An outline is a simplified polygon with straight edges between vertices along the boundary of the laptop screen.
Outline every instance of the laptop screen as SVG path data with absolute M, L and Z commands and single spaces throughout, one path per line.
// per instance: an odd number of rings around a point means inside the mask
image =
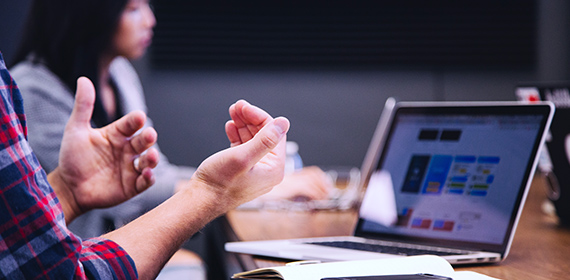
M 544 104 L 536 106 L 527 105 L 499 106 L 396 106 L 377 165 L 370 178 L 364 200 L 375 201 L 372 189 L 383 182 L 376 182 L 379 173 L 388 174 L 392 184 L 397 218 L 390 225 L 361 215 L 355 235 L 367 237 L 403 237 L 408 241 L 416 241 L 423 244 L 469 248 L 479 250 L 502 251 L 506 246 L 513 229 L 528 181 L 533 169 L 536 155 L 549 117 L 550 107 Z

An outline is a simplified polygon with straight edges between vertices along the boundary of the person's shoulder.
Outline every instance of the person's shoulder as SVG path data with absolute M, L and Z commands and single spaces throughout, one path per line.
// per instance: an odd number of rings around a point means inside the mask
M 134 67 L 129 60 L 123 57 L 119 56 L 120 57 L 117 57 L 111 62 L 110 69 L 111 74 L 116 73 L 128 73 L 131 75 L 136 75 L 136 72 Z
M 49 69 L 42 64 L 33 62 L 28 60 L 25 60 L 18 63 L 11 68 L 9 70 L 11 74 L 15 79 L 19 78 L 21 80 L 26 79 L 26 77 L 35 76 L 48 76 L 53 75 Z
M 44 102 L 49 101 L 54 102 L 57 104 L 67 104 L 67 106 L 73 106 L 73 96 L 70 89 L 52 72 L 44 65 L 40 63 L 36 63 L 29 61 L 22 61 L 9 70 L 24 99 L 27 100 L 25 104 L 29 105 L 35 102 Z
M 129 112 L 136 109 L 146 111 L 146 105 L 144 101 L 144 95 L 141 81 L 134 67 L 129 60 L 123 57 L 117 57 L 112 62 L 109 70 L 111 78 L 114 80 L 118 89 L 119 98 L 122 100 L 125 112 Z
M 21 90 L 25 88 L 53 88 L 66 87 L 60 79 L 44 65 L 40 63 L 36 63 L 31 61 L 22 61 L 10 69 L 9 70 L 16 83 Z
M 128 59 L 120 56 L 114 59 L 111 64 L 109 70 L 111 76 L 116 82 L 120 84 L 119 86 L 125 86 L 131 88 L 133 87 L 142 92 L 142 86 L 137 72 L 135 68 Z

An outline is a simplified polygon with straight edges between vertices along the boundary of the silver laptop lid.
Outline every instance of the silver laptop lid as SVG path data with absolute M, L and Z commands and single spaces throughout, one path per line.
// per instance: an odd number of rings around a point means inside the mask
M 497 252 L 506 257 L 536 165 L 538 152 L 543 142 L 555 108 L 550 102 L 530 105 L 512 102 L 406 102 L 396 103 L 392 100 L 387 100 L 386 107 L 362 167 L 364 183 L 370 188 L 378 173 L 389 174 L 392 182 L 397 214 L 397 219 L 389 225 L 360 217 L 355 232 L 355 236 L 411 242 L 420 244 Z M 364 199 L 376 199 L 368 196 Z

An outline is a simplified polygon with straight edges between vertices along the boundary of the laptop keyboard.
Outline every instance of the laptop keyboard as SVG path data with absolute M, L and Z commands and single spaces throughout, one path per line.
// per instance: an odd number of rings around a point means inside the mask
M 358 250 L 374 252 L 408 256 L 419 255 L 425 255 L 425 254 L 442 256 L 447 255 L 460 255 L 466 252 L 454 251 L 449 251 L 422 249 L 419 248 L 401 247 L 387 245 L 366 243 L 347 241 L 327 241 L 325 242 L 308 242 L 308 244 L 327 246 L 341 248 Z

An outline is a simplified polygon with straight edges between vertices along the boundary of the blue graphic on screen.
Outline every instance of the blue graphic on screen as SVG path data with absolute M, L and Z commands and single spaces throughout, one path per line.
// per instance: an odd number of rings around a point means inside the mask
M 489 190 L 490 185 L 494 182 L 495 178 L 495 171 L 500 161 L 500 157 L 494 156 L 480 156 L 477 160 L 477 166 L 474 174 L 473 174 L 470 186 L 469 195 L 482 197 L 487 195 Z
M 455 157 L 454 162 L 451 168 L 449 177 L 450 177 L 447 187 L 446 193 L 454 195 L 463 195 L 467 186 L 469 179 L 473 175 L 474 171 L 474 166 L 476 165 L 477 157 L 472 155 L 459 155 Z
M 453 161 L 453 157 L 448 155 L 434 155 L 431 161 L 430 167 L 429 167 L 425 182 L 422 188 L 422 193 L 427 194 L 440 194 L 445 184 L 450 167 Z
M 406 175 L 404 183 L 402 187 L 402 192 L 411 193 L 419 193 L 424 177 L 425 173 L 431 157 L 430 155 L 413 155 L 410 162 Z

